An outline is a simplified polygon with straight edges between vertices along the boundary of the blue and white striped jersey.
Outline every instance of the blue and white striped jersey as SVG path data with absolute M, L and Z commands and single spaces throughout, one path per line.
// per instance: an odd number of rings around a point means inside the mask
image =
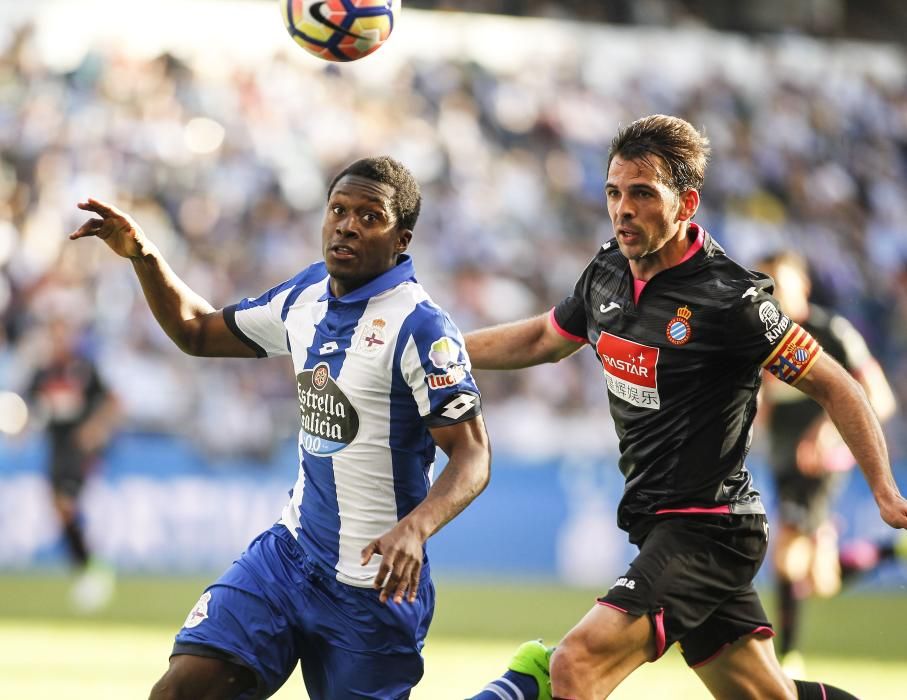
M 381 560 L 375 556 L 367 567 L 360 566 L 360 551 L 371 541 L 387 531 L 424 499 L 431 484 L 435 445 L 428 428 L 461 422 L 480 414 L 480 400 L 460 331 L 416 281 L 411 257 L 404 255 L 397 266 L 339 299 L 331 292 L 325 263 L 317 263 L 256 299 L 247 299 L 223 310 L 229 327 L 261 357 L 291 354 L 296 376 L 302 424 L 299 435 L 299 474 L 281 520 L 309 555 L 336 571 L 337 580 L 353 585 L 371 586 Z

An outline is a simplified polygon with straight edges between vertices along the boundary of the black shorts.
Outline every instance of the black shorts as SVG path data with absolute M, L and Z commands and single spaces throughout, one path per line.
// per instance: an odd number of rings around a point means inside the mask
M 74 446 L 70 441 L 52 445 L 49 469 L 49 478 L 53 492 L 62 495 L 75 499 L 79 496 L 87 476 L 90 472 L 95 462 L 94 455 L 88 454 Z
M 639 553 L 624 576 L 620 577 L 599 602 L 636 616 L 649 615 L 655 626 L 657 659 L 675 642 L 679 642 L 683 656 L 689 666 L 694 667 L 710 661 L 727 645 L 748 634 L 775 635 L 752 583 L 766 553 L 768 538 L 768 527 L 765 515 L 688 515 L 660 518 L 641 543 Z
M 804 475 L 793 465 L 789 469 L 780 470 L 775 473 L 776 497 L 778 504 L 778 516 L 781 523 L 792 526 L 805 533 L 814 533 L 822 523 L 828 520 L 832 502 L 842 487 L 845 476 L 845 472 L 828 472 L 816 478 Z

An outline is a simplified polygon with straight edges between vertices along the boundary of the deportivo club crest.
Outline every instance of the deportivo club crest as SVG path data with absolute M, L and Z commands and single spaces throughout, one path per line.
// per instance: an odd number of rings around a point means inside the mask
M 196 604 L 189 613 L 184 623 L 183 627 L 189 629 L 196 627 L 208 618 L 208 605 L 211 599 L 212 593 L 205 591 Z
M 676 316 L 669 321 L 666 328 L 666 337 L 673 345 L 682 345 L 686 343 L 690 340 L 692 332 L 689 320 L 692 315 L 692 313 L 686 305 L 678 308 L 676 312 Z
M 385 331 L 386 321 L 380 318 L 375 318 L 362 328 L 356 348 L 356 352 L 366 355 L 377 355 L 383 348 L 386 344 Z

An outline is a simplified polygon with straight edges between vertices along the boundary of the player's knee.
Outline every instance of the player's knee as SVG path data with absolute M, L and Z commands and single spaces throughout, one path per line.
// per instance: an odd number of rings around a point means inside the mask
M 604 663 L 606 666 L 614 645 L 605 640 L 598 640 L 594 648 L 585 634 L 574 630 L 565 637 L 558 645 L 550 661 L 551 672 L 553 677 L 564 678 L 573 678 L 586 677 L 596 667 Z
M 562 683 L 573 680 L 580 675 L 579 661 L 580 657 L 575 646 L 568 644 L 566 638 L 558 645 L 550 659 L 549 668 L 552 679 L 556 679 Z

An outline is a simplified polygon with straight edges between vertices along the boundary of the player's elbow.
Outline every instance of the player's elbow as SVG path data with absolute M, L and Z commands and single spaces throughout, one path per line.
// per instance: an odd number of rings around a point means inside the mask
M 201 356 L 201 341 L 195 334 L 189 333 L 170 334 L 171 339 L 181 352 L 191 356 Z
M 206 357 L 210 355 L 208 326 L 203 318 L 183 321 L 171 337 L 174 342 L 181 351 L 188 355 L 196 357 Z

